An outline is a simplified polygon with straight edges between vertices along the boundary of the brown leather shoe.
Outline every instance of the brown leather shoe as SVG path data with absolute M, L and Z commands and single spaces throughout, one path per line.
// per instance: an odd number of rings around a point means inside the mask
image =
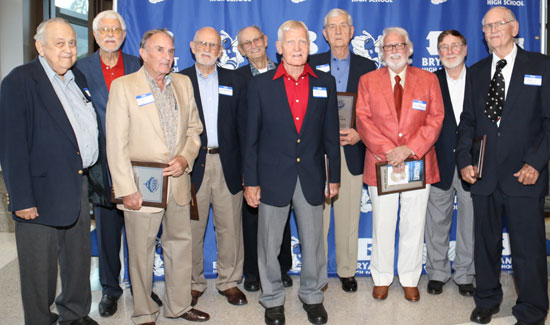
M 179 317 L 189 321 L 195 321 L 199 322 L 208 321 L 210 318 L 209 314 L 193 308 L 192 308 L 186 312 Z
M 154 325 L 157 323 L 153 322 L 148 322 L 144 323 L 140 323 L 139 325 Z
M 420 297 L 419 291 L 417 287 L 403 287 L 405 299 L 409 300 L 410 301 L 417 301 L 421 298 Z
M 223 291 L 218 290 L 219 293 L 227 298 L 227 300 L 230 304 L 237 305 L 242 305 L 247 304 L 247 299 L 245 295 L 240 289 L 236 287 L 232 287 Z
M 372 295 L 375 299 L 382 300 L 386 299 L 388 295 L 388 292 L 389 286 L 374 286 Z
M 192 290 L 191 293 L 192 298 L 191 302 L 191 306 L 195 306 L 197 303 L 200 296 L 202 296 L 203 292 L 196 290 Z

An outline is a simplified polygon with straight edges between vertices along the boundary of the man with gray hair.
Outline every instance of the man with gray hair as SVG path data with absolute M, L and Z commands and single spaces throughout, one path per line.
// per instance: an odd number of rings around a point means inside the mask
M 367 151 L 363 181 L 367 184 L 373 210 L 373 222 L 371 272 L 374 283 L 373 295 L 375 299 L 385 299 L 388 294 L 388 289 L 394 278 L 394 253 L 396 226 L 399 210 L 399 247 L 397 268 L 399 279 L 404 291 L 405 300 L 416 301 L 421 298 L 417 287 L 422 271 L 422 257 L 427 203 L 430 191 L 430 185 L 439 181 L 439 173 L 434 145 L 440 133 L 444 116 L 444 110 L 441 92 L 437 77 L 432 73 L 407 65 L 414 48 L 405 29 L 398 27 L 390 27 L 383 30 L 380 52 L 387 67 L 366 74 L 360 78 L 357 105 L 357 129 Z M 412 167 L 404 161 L 410 159 L 417 161 L 410 163 L 424 169 L 425 188 L 414 189 L 392 193 L 378 193 L 377 163 L 384 162 L 388 169 L 388 175 L 414 175 L 407 169 Z M 392 179 L 399 181 L 400 177 L 387 178 L 384 183 L 391 184 Z
M 109 191 L 104 190 L 107 180 L 105 156 L 105 141 L 98 112 L 92 104 L 85 77 L 74 66 L 77 53 L 76 35 L 70 24 L 62 18 L 54 18 L 41 23 L 34 38 L 39 57 L 35 60 L 12 70 L 2 81 L 0 92 L 0 161 L 9 196 L 8 207 L 13 214 L 20 274 L 21 295 L 26 324 L 98 324 L 88 316 L 91 307 L 90 272 L 90 224 L 89 203 L 109 204 Z M 55 297 L 59 264 L 62 293 Z M 59 315 L 55 314 L 51 308 L 54 301 Z

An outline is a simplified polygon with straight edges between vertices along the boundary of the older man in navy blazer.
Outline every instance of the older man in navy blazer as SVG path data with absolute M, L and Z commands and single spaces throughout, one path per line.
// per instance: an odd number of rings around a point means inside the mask
M 245 198 L 251 207 L 259 206 L 258 237 L 258 262 L 262 292 L 259 299 L 265 309 L 265 323 L 270 324 L 285 324 L 284 307 L 285 295 L 277 256 L 281 245 L 283 231 L 291 204 L 296 215 L 302 251 L 302 262 L 299 297 L 311 323 L 324 325 L 328 317 L 323 305 L 323 288 L 327 282 L 326 258 L 322 236 L 323 230 L 322 205 L 326 196 L 338 195 L 340 176 L 340 154 L 338 140 L 338 119 L 336 101 L 336 90 L 334 77 L 322 72 L 315 73 L 306 62 L 309 50 L 308 30 L 303 22 L 290 20 L 280 26 L 278 32 L 277 50 L 282 56 L 282 64 L 276 69 L 257 76 L 249 86 L 248 98 L 249 102 L 245 170 Z M 326 181 L 324 157 L 325 153 L 329 162 L 329 179 Z

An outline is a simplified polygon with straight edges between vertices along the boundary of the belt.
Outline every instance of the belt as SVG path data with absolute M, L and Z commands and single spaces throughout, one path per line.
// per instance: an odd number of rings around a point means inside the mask
M 207 148 L 207 153 L 210 154 L 219 154 L 219 147 L 211 147 Z
M 89 168 L 83 168 L 82 171 L 83 176 L 84 175 L 88 175 L 89 173 Z

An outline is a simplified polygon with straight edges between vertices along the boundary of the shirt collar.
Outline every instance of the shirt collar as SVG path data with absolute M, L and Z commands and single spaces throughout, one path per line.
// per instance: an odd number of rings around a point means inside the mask
M 348 55 L 343 59 L 339 59 L 335 57 L 334 56 L 331 51 L 331 61 L 342 62 L 349 62 L 350 60 L 351 55 L 350 55 L 348 51 Z
M 268 71 L 275 69 L 276 67 L 275 63 L 268 57 L 267 60 L 267 64 L 266 66 Z M 252 75 L 255 76 L 259 74 L 260 74 L 259 70 L 251 63 L 249 64 Z
M 161 89 L 153 78 L 145 68 L 143 68 L 146 78 L 146 79 L 150 85 L 159 89 Z M 167 74 L 166 76 L 165 74 L 165 81 L 164 90 L 172 81 L 170 75 L 171 74 Z
M 213 78 L 217 78 L 218 76 L 217 66 L 218 65 L 214 64 L 214 71 L 205 77 L 202 74 L 198 68 L 198 67 L 195 63 L 195 68 L 198 78 L 203 78 L 201 79 L 205 80 Z
M 406 73 L 408 66 L 408 64 L 406 64 L 404 69 L 398 74 L 393 71 L 393 70 L 388 67 L 388 69 L 390 76 L 391 80 L 394 80 L 396 75 L 399 75 L 401 81 L 401 85 L 402 83 L 404 86 L 404 82 L 406 74 Z
M 507 61 L 507 66 L 511 66 L 511 65 L 515 60 L 517 53 L 517 46 L 514 42 L 512 51 L 507 55 L 503 58 Z M 498 61 L 501 60 L 500 57 L 498 57 L 493 51 L 492 58 L 492 67 L 495 67 Z
M 47 61 L 43 56 L 39 56 L 39 60 L 45 71 L 47 76 L 51 83 L 55 79 L 53 78 L 57 78 L 61 81 L 66 85 L 74 79 L 74 75 L 71 69 L 67 70 L 67 71 L 63 77 L 63 79 L 52 69 Z
M 273 78 L 273 80 L 280 78 L 282 76 L 288 77 L 294 79 L 289 75 L 284 67 L 284 63 L 281 62 L 278 67 L 276 72 Z M 307 62 L 304 67 L 304 69 L 300 77 L 304 76 L 308 74 L 316 78 L 318 78 L 311 68 Z
M 457 81 L 457 82 L 465 79 L 466 73 L 466 67 L 465 63 L 462 67 L 462 69 L 458 79 L 453 79 L 448 73 L 446 69 L 445 68 L 446 79 L 449 80 L 453 81 Z

